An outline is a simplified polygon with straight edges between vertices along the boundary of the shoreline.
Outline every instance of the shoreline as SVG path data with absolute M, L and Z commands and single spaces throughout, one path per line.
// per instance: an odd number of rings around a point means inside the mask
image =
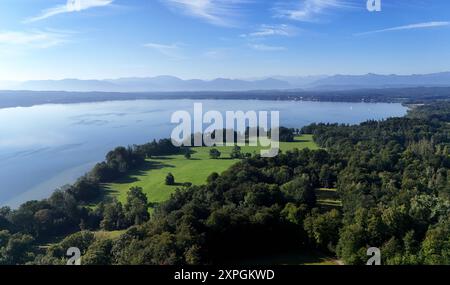
M 0 109 L 19 107 L 29 107 L 46 104 L 60 104 L 89 103 L 115 101 L 150 100 L 244 100 L 277 101 L 334 102 L 351 103 L 398 103 L 407 105 L 422 104 L 434 101 L 446 101 L 450 100 L 450 88 L 440 87 L 420 87 L 416 88 L 396 88 L 374 89 L 327 90 L 270 90 L 264 91 L 260 90 L 250 91 L 201 91 L 149 92 L 77 92 L 55 91 L 30 91 L 0 90 Z
M 61 102 L 45 102 L 33 104 L 13 105 L 4 106 L 0 105 L 0 110 L 6 109 L 19 108 L 29 108 L 37 106 L 52 105 L 65 105 L 88 104 L 118 102 L 150 101 L 159 101 L 163 100 L 170 101 L 180 100 L 199 101 L 218 101 L 222 100 L 231 101 L 262 101 L 285 102 L 297 102 L 320 103 L 334 103 L 351 104 L 349 103 L 358 104 L 399 104 L 409 109 L 414 108 L 410 106 L 426 105 L 424 104 L 411 104 L 398 102 L 368 101 L 342 101 L 320 100 L 307 100 L 283 99 L 249 98 L 191 98 L 188 97 L 184 98 L 156 98 L 134 99 L 115 99 L 92 101 Z
M 301 101 L 304 102 L 320 103 L 339 104 L 348 104 L 350 103 L 344 102 L 327 102 L 307 101 Z M 361 102 L 354 102 L 349 104 L 380 104 L 400 104 L 398 103 L 385 103 L 377 102 L 379 103 Z M 66 103 L 69 104 L 79 104 L 98 103 L 117 102 L 124 101 L 122 100 L 116 100 L 112 101 L 97 102 L 75 103 Z M 115 146 L 126 145 L 124 144 L 118 143 L 111 147 L 111 149 L 107 149 L 103 154 L 102 152 L 102 157 L 104 157 L 108 151 L 112 150 Z M 209 101 L 217 101 L 220 99 L 206 99 Z M 183 100 L 190 101 L 195 100 L 193 99 L 185 99 Z M 137 100 L 126 100 L 130 102 L 132 102 Z M 51 105 L 55 103 L 53 103 L 48 103 L 45 105 Z M 144 101 L 156 101 L 154 100 L 141 100 Z M 168 136 L 160 136 L 162 137 L 157 137 L 160 138 L 164 138 Z M 60 186 L 71 182 L 66 182 L 68 183 L 62 183 Z M 61 173 L 55 173 L 55 176 L 59 176 L 57 175 Z M 295 101 L 299 103 L 297 104 L 303 104 L 298 101 Z M 245 101 L 249 101 L 253 99 L 248 99 Z M 22 112 L 26 112 L 26 110 L 22 110 Z M 42 183 L 48 182 L 46 181 L 42 181 Z M 272 100 L 264 100 L 267 101 L 274 101 Z M 29 108 L 27 107 L 20 107 L 23 108 Z M 65 105 L 67 104 L 63 104 L 61 105 Z M 381 107 L 379 108 L 383 108 L 385 107 Z M 19 204 L 21 203 L 17 203 L 15 204 Z M 35 105 L 38 106 L 40 105 Z M 100 159 L 99 162 L 101 161 Z M 29 191 L 24 191 L 27 192 Z

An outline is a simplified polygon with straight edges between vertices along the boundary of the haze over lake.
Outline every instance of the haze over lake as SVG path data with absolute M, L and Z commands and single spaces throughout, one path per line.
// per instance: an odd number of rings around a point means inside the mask
M 72 182 L 91 168 L 95 163 L 103 160 L 107 152 L 117 146 L 123 145 L 140 144 L 156 139 L 169 137 L 174 125 L 169 123 L 173 111 L 186 110 L 192 113 L 194 102 L 203 102 L 204 113 L 210 110 L 227 111 L 271 110 L 280 111 L 281 126 L 300 128 L 314 122 L 322 122 L 355 124 L 371 119 L 382 119 L 390 117 L 403 116 L 408 109 L 400 104 L 375 103 L 344 103 L 285 101 L 219 100 L 142 100 L 140 101 L 116 101 L 97 103 L 46 105 L 0 109 L 0 179 L 2 183 L 0 190 L 0 205 L 9 205 L 14 207 L 28 200 L 45 198 L 58 187 Z

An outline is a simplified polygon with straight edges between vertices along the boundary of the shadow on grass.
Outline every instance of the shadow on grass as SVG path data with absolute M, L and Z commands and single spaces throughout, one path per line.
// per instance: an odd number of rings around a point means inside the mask
M 175 157 L 167 156 L 154 156 L 150 159 L 157 160 L 173 160 L 174 158 Z M 149 162 L 153 162 L 155 161 L 151 161 Z
M 191 182 L 187 181 L 185 182 L 175 182 L 174 184 L 168 185 L 166 186 L 174 187 L 178 187 L 176 188 L 183 187 L 191 187 L 193 184 Z
M 120 184 L 128 184 L 133 183 L 139 181 L 138 177 L 147 174 L 151 170 L 155 170 L 165 168 L 173 168 L 176 166 L 152 160 L 151 161 L 147 160 L 137 169 L 128 171 L 126 175 L 115 180 L 111 183 Z M 113 190 L 109 184 L 110 183 L 104 183 L 101 187 L 102 192 L 97 199 L 96 199 L 89 204 L 90 206 L 94 206 L 103 201 L 108 201 L 108 199 L 111 199 L 121 191 Z M 164 157 L 158 157 L 158 159 L 171 159 Z
M 310 143 L 313 141 L 309 140 L 295 139 L 295 140 L 290 143 Z
M 144 164 L 139 167 L 139 169 L 131 170 L 127 172 L 126 176 L 120 178 L 114 181 L 113 182 L 113 183 L 122 184 L 127 184 L 139 181 L 138 176 L 146 175 L 148 171 L 166 168 L 173 168 L 176 166 L 156 161 L 145 161 Z
M 120 183 L 123 184 L 133 183 L 139 181 L 139 179 L 135 177 L 134 177 L 129 176 L 125 177 L 121 179 L 120 178 Z

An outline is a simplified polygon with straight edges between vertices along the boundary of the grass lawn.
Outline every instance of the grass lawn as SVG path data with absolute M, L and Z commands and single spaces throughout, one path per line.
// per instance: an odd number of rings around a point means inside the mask
M 261 266 L 282 265 L 340 265 L 339 261 L 333 257 L 322 253 L 315 250 L 295 250 L 291 252 L 267 256 L 263 256 L 246 259 L 237 261 L 237 264 L 244 265 L 250 265 L 254 266 L 257 265 Z
M 221 159 L 214 160 L 209 157 L 210 147 L 201 147 L 199 148 L 191 148 L 194 152 L 189 160 L 182 155 L 174 155 L 162 157 L 157 157 L 147 160 L 145 165 L 140 169 L 132 172 L 126 177 L 116 182 L 105 185 L 106 189 L 110 195 L 117 197 L 119 201 L 124 202 L 126 199 L 126 194 L 130 187 L 138 186 L 143 188 L 150 202 L 155 203 L 161 202 L 167 200 L 170 196 L 182 183 L 189 182 L 195 185 L 200 185 L 205 183 L 208 176 L 213 172 L 221 173 L 240 160 L 228 159 L 233 147 L 216 147 L 221 153 Z M 254 257 L 243 260 L 236 261 L 237 264 L 248 265 L 337 265 L 340 263 L 334 257 L 312 250 L 295 250 L 291 252 L 267 256 Z M 319 147 L 314 143 L 311 135 L 296 136 L 296 141 L 290 143 L 284 142 L 280 143 L 280 147 L 283 152 L 290 150 L 308 148 L 313 150 Z M 322 188 L 316 190 L 319 200 L 319 204 L 329 202 L 331 207 L 336 207 L 341 202 L 337 200 L 337 194 L 335 189 L 328 189 Z M 96 237 L 111 238 L 117 238 L 122 232 L 108 232 L 100 231 L 95 233 Z M 169 172 L 173 174 L 177 185 L 171 186 L 165 185 L 165 177 Z M 254 147 L 246 146 L 241 148 L 242 153 L 254 153 L 260 151 L 260 147 Z
M 96 231 L 92 232 L 94 235 L 96 239 L 110 239 L 114 240 L 119 238 L 120 236 L 126 232 L 126 230 L 108 231 L 98 230 L 100 231 Z M 64 235 L 60 236 L 56 236 L 54 237 L 50 240 L 43 242 L 42 242 L 37 245 L 39 249 L 47 249 L 51 246 L 60 243 L 63 239 L 67 237 L 67 235 Z
M 126 194 L 130 187 L 137 186 L 143 188 L 150 202 L 155 203 L 161 202 L 167 200 L 170 196 L 182 183 L 189 182 L 195 185 L 200 185 L 205 183 L 208 176 L 213 172 L 221 173 L 239 160 L 229 159 L 232 147 L 216 147 L 222 154 L 220 159 L 214 160 L 209 158 L 209 153 L 210 147 L 200 147 L 198 148 L 191 148 L 194 152 L 189 160 L 182 155 L 175 155 L 163 157 L 156 157 L 148 160 L 142 169 L 132 172 L 126 177 L 116 182 L 105 185 L 105 188 L 108 194 L 117 197 L 119 201 L 124 202 L 126 199 Z M 280 147 L 282 151 L 288 151 L 296 148 L 301 149 L 305 148 L 318 149 L 318 146 L 314 143 L 311 135 L 296 136 L 296 142 L 281 142 Z M 165 177 L 170 172 L 175 176 L 176 185 L 172 186 L 165 185 Z M 260 147 L 254 147 L 246 146 L 241 149 L 242 153 L 250 153 L 259 152 Z
M 127 231 L 126 230 L 108 231 L 104 231 L 100 230 L 100 231 L 93 232 L 96 239 L 109 239 L 113 240 L 117 239 L 123 234 Z
M 342 207 L 342 203 L 340 199 L 336 189 L 334 188 L 318 188 L 320 189 L 316 189 L 317 203 L 319 207 L 320 208 L 325 211 L 327 211 L 333 209 L 339 209 Z

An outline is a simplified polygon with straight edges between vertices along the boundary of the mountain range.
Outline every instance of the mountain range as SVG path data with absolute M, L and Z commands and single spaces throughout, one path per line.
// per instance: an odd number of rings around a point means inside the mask
M 195 79 L 185 80 L 172 76 L 162 76 L 142 78 L 138 77 L 98 80 L 65 79 L 61 80 L 35 80 L 19 82 L 7 81 L 0 81 L 0 89 L 9 90 L 52 91 L 63 91 L 86 92 L 94 91 L 107 92 L 151 92 L 186 91 L 239 91 L 262 90 L 285 90 L 294 89 L 317 90 L 342 90 L 351 89 L 374 88 L 417 87 L 450 87 L 450 72 L 442 72 L 442 73 L 399 75 L 394 74 L 388 75 L 375 74 L 355 75 L 311 76 L 273 76 L 264 78 L 248 79 L 233 79 L 219 78 L 212 80 L 205 80 Z

